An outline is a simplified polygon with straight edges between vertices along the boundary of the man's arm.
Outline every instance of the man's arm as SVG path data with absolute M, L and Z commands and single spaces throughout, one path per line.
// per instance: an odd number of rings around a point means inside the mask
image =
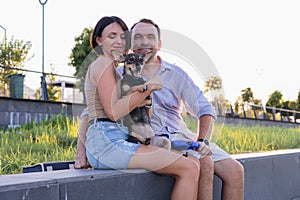
M 198 129 L 198 135 L 197 139 L 200 140 L 198 139 L 204 138 L 208 140 L 208 142 L 211 138 L 212 133 L 215 119 L 214 121 L 214 119 L 213 116 L 209 115 L 204 115 L 199 118 Z
M 200 143 L 200 146 L 198 150 L 201 154 L 202 155 L 211 155 L 211 151 L 209 148 L 209 141 L 211 137 L 214 123 L 214 118 L 210 115 L 204 115 L 199 118 L 198 133 L 197 141 Z

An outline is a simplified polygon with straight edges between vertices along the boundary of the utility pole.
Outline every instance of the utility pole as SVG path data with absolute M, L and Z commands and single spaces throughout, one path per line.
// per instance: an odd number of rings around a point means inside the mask
M 45 77 L 44 66 L 44 6 L 47 2 L 49 0 L 45 0 L 43 3 L 42 0 L 39 0 L 39 2 L 42 6 L 42 69 L 41 84 L 41 88 L 40 93 L 42 101 L 43 100 L 48 100 L 47 86 Z
M 4 46 L 6 50 L 6 30 L 1 24 L 0 27 L 1 28 L 4 30 Z
M 6 30 L 1 24 L 0 27 L 1 28 L 4 30 L 4 44 L 5 58 L 4 56 L 5 60 L 4 60 L 6 63 Z M 6 90 L 7 84 L 8 83 L 4 82 L 4 96 L 6 96 Z M 5 63 L 2 64 L 5 65 Z

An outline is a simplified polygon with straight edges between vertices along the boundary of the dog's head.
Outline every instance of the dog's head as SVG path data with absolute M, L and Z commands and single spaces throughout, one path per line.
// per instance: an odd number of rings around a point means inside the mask
M 123 75 L 127 74 L 136 77 L 140 77 L 140 74 L 142 70 L 142 68 L 144 64 L 144 55 L 142 54 L 130 53 L 126 55 L 124 55 L 124 68 Z

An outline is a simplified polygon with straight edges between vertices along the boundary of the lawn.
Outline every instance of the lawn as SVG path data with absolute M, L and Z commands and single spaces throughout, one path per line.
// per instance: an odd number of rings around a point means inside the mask
M 44 121 L 40 124 L 32 123 L 13 129 L 0 130 L 0 175 L 21 173 L 22 167 L 43 162 L 75 160 L 77 136 L 79 123 L 79 119 L 71 119 L 60 115 L 52 118 L 50 121 Z M 223 149 L 231 154 L 266 151 L 273 150 L 300 148 L 300 128 L 269 127 L 257 126 L 233 126 L 220 124 L 216 124 L 214 130 L 212 141 L 216 143 Z M 195 132 L 197 126 L 196 121 L 189 118 L 184 118 L 190 128 Z

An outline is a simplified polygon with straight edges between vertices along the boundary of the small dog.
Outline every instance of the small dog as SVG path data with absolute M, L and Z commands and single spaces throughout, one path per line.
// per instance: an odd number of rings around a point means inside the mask
M 156 136 L 150 124 L 151 106 L 144 106 L 142 107 L 137 107 L 124 117 L 124 124 L 129 128 L 130 142 L 140 142 L 147 145 L 149 144 L 165 148 L 170 150 L 171 144 L 167 137 L 162 137 Z M 144 55 L 138 54 L 130 53 L 124 56 L 124 65 L 123 76 L 121 80 L 121 95 L 123 96 L 135 91 L 145 92 L 148 86 L 144 85 L 145 82 L 141 76 L 141 71 L 144 64 Z M 150 95 L 145 99 L 151 100 Z

